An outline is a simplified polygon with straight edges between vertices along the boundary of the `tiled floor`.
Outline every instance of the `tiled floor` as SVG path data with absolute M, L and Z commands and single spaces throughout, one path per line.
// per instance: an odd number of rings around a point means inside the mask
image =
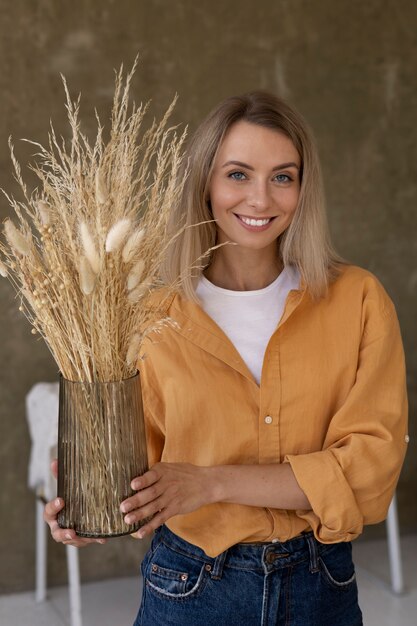
M 391 593 L 389 586 L 389 573 L 386 541 L 362 541 L 354 542 L 354 559 L 356 563 L 361 607 L 364 615 L 364 626 L 417 626 L 417 535 L 402 538 L 402 550 L 404 561 L 404 577 L 406 584 L 406 592 L 401 596 L 396 596 Z M 84 584 L 82 588 L 82 602 L 83 626 L 131 626 L 137 611 L 140 592 L 140 581 L 136 578 L 123 578 L 104 582 Z M 0 596 L 0 626 L 70 626 L 69 613 L 68 590 L 65 586 L 49 590 L 49 601 L 36 605 L 33 592 L 8 596 Z

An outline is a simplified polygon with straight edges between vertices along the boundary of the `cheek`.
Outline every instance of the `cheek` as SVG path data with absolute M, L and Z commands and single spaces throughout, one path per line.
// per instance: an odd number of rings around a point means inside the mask
M 299 190 L 294 189 L 284 197 L 281 197 L 281 205 L 284 210 L 289 213 L 294 213 L 297 207 L 299 198 Z
M 225 189 L 220 190 L 214 190 L 210 195 L 211 204 L 212 210 L 214 217 L 218 216 L 219 218 L 223 214 L 228 210 L 233 208 L 239 201 L 239 198 L 235 192 Z

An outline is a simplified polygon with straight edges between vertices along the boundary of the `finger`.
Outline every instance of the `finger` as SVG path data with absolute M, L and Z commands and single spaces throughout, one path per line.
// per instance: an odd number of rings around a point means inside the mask
M 75 540 L 82 545 L 89 545 L 93 543 L 103 544 L 107 543 L 107 539 L 103 537 L 96 537 L 98 538 L 92 537 L 83 537 L 76 535 L 75 530 L 74 532 L 75 536 Z
M 139 521 L 158 513 L 165 508 L 163 497 L 159 497 L 148 503 L 148 504 L 130 512 L 124 517 L 124 521 L 128 524 L 132 524 Z
M 168 514 L 166 509 L 161 511 L 154 516 L 152 520 L 145 525 L 137 532 L 132 534 L 132 536 L 141 539 L 150 534 L 160 526 L 164 524 L 172 515 Z
M 51 533 L 54 540 L 58 543 L 66 543 L 78 541 L 78 537 L 73 529 L 66 528 L 62 528 L 59 526 L 57 521 L 51 523 L 50 528 L 51 526 Z
M 53 459 L 50 466 L 52 474 L 56 480 L 58 476 L 58 459 L 54 458 L 56 459 Z
M 56 499 L 47 503 L 44 510 L 44 521 L 49 525 L 52 536 L 56 542 L 79 547 L 93 543 L 103 544 L 107 542 L 105 538 L 86 538 L 78 537 L 73 529 L 66 528 L 62 529 L 59 525 L 57 519 L 57 514 L 64 506 L 64 501 L 57 497 Z
M 159 480 L 159 475 L 155 469 L 151 469 L 146 472 L 142 476 L 134 478 L 131 482 L 131 488 L 135 490 L 141 490 L 151 485 Z
M 72 546 L 76 548 L 81 548 L 86 547 L 86 544 L 82 543 L 82 541 L 80 540 L 75 540 L 73 541 L 66 541 L 62 542 L 63 545 L 68 546 Z
M 155 483 L 150 486 L 144 489 L 127 499 L 122 502 L 120 506 L 120 511 L 123 513 L 127 513 L 134 510 L 141 508 L 145 505 L 155 500 L 161 496 L 162 492 L 162 488 L 157 484 L 159 483 Z
M 62 543 L 66 545 L 72 545 L 76 547 L 83 547 L 92 543 L 97 543 L 102 544 L 106 543 L 106 538 L 89 538 L 79 537 L 73 529 L 61 529 L 56 522 L 53 526 L 52 532 L 52 536 L 57 543 Z
M 64 507 L 64 502 L 61 498 L 57 498 L 51 501 L 50 501 L 45 505 L 44 512 L 44 521 L 49 524 L 55 520 L 58 512 Z

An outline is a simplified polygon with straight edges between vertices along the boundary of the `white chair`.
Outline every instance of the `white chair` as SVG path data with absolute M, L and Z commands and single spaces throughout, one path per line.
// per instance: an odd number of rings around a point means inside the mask
M 400 545 L 400 537 L 398 520 L 397 503 L 396 496 L 395 493 L 390 505 L 386 522 L 387 532 L 387 537 L 389 557 L 391 580 L 391 585 L 392 591 L 396 594 L 402 594 L 404 591 L 402 561 Z
M 36 601 L 41 602 L 46 600 L 47 574 L 47 526 L 43 519 L 44 502 L 53 499 L 56 495 L 56 481 L 51 474 L 50 465 L 52 459 L 56 457 L 58 433 L 58 407 L 59 387 L 58 383 L 37 383 L 29 392 L 26 397 L 26 413 L 32 444 L 28 480 L 30 488 L 34 490 L 36 495 Z M 78 553 L 78 549 L 72 546 L 66 546 L 70 602 L 71 626 L 82 626 L 80 580 Z

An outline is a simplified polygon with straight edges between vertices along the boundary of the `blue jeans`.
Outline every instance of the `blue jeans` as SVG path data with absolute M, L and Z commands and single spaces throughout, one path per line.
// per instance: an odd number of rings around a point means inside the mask
M 183 540 L 163 526 L 157 530 L 151 546 L 142 563 L 143 587 L 142 601 L 134 626 L 362 626 L 362 615 L 358 603 L 357 587 L 350 543 L 320 544 L 310 531 L 286 542 L 239 544 L 233 546 L 215 558 L 208 557 L 201 549 Z

